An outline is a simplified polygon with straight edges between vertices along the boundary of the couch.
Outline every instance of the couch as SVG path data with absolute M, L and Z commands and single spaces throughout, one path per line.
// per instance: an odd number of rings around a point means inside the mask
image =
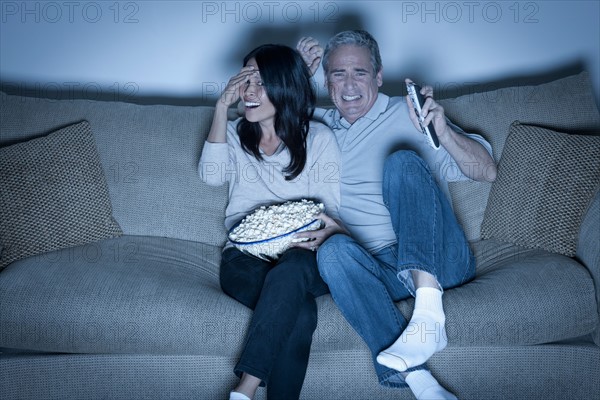
M 219 261 L 226 234 L 223 224 L 228 189 L 203 185 L 197 175 L 197 164 L 214 109 L 207 106 L 153 105 L 79 99 L 68 96 L 37 98 L 28 93 L 1 93 L 0 113 L 0 399 L 224 399 L 237 380 L 232 373 L 252 312 L 219 290 Z M 467 131 L 480 133 L 490 141 L 500 169 L 495 183 L 457 182 L 449 185 L 455 210 L 478 260 L 475 280 L 446 292 L 444 296 L 449 346 L 429 359 L 429 367 L 442 384 L 463 399 L 600 399 L 600 196 L 598 192 L 600 149 L 600 117 L 587 71 L 552 80 L 511 86 L 491 85 L 440 101 L 449 117 Z M 318 299 L 319 317 L 302 399 L 413 399 L 409 389 L 388 389 L 377 384 L 368 350 L 327 295 Z M 413 300 L 398 302 L 399 309 L 409 318 Z M 259 389 L 258 399 L 265 399 L 265 389 Z

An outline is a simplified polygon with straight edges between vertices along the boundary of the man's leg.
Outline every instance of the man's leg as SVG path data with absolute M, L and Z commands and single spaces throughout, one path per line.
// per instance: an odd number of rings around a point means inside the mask
M 449 201 L 431 174 L 427 165 L 417 154 L 411 151 L 400 151 L 393 154 L 385 161 L 383 196 L 391 216 L 393 227 L 398 239 L 398 269 L 403 272 L 400 276 L 412 293 L 416 289 L 407 271 L 423 271 L 431 274 L 442 288 L 446 289 L 458 286 L 471 280 L 474 275 L 474 260 L 467 240 Z
M 322 277 L 328 285 L 334 301 L 346 319 L 366 343 L 372 353 L 374 366 L 380 382 L 385 385 L 398 387 L 405 386 L 404 380 L 399 372 L 384 366 L 374 361 L 378 353 L 393 343 L 404 329 L 407 322 L 395 305 L 395 301 L 409 297 L 410 293 L 398 281 L 395 271 L 395 256 L 389 265 L 379 261 L 349 236 L 338 234 L 332 236 L 322 244 L 317 253 L 318 265 Z
M 415 296 L 415 311 L 406 329 L 393 345 L 382 352 L 377 359 L 381 363 L 395 369 L 403 371 L 426 362 L 434 353 L 443 349 L 447 343 L 445 331 L 445 317 L 442 304 L 442 288 L 451 288 L 466 282 L 474 277 L 474 259 L 462 229 L 458 223 L 448 200 L 435 181 L 424 161 L 413 152 L 407 151 L 396 152 L 386 160 L 384 175 L 383 195 L 391 216 L 395 232 L 398 238 L 398 276 Z

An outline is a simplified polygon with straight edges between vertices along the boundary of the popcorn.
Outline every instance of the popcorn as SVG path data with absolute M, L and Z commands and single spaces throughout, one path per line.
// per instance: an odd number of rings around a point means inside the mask
M 321 228 L 321 221 L 315 218 L 320 213 L 324 211 L 324 205 L 305 199 L 298 201 L 288 201 L 284 203 L 260 207 L 246 217 L 238 224 L 232 228 L 229 234 L 230 241 L 239 249 L 263 259 L 277 259 L 293 242 L 303 240 L 293 238 L 293 233 Z

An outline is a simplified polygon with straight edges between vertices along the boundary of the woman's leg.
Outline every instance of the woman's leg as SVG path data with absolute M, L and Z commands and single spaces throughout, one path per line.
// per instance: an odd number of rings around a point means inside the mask
M 245 254 L 234 248 L 230 248 L 225 250 L 222 256 L 220 271 L 220 282 L 222 290 L 231 297 L 235 299 L 249 308 L 254 310 L 258 301 L 266 276 L 272 267 L 271 263 L 259 259 Z M 245 399 L 239 393 L 248 398 L 253 398 L 256 390 L 263 380 L 246 372 L 240 374 L 240 381 L 232 393 L 231 398 L 236 398 Z
M 289 399 L 298 397 L 304 380 L 313 333 L 316 327 L 317 310 L 314 298 L 327 292 L 327 287 L 319 276 L 314 253 L 303 249 L 291 249 L 286 251 L 264 277 L 262 289 L 257 299 L 245 346 L 236 369 L 237 374 L 245 373 L 258 378 L 267 383 L 268 397 Z M 237 273 L 238 280 L 241 273 Z
M 295 326 L 287 341 L 282 346 L 276 359 L 269 378 L 269 382 L 267 386 L 267 398 L 270 400 L 279 400 L 298 399 L 300 395 L 306 373 L 312 341 L 312 336 L 317 325 L 317 307 L 315 299 L 311 294 L 307 294 L 305 299 L 302 303 Z
M 299 395 L 306 370 L 312 337 L 316 324 L 316 305 L 312 304 L 315 297 L 327 293 L 327 288 L 319 277 L 314 253 L 306 250 L 292 248 L 285 252 L 277 262 L 276 266 L 267 274 L 248 334 L 247 342 L 237 367 L 240 370 L 262 378 L 267 384 L 269 398 L 292 398 Z M 271 378 L 277 379 L 272 383 Z
M 271 263 L 262 260 L 244 253 L 235 248 L 228 248 L 223 253 L 220 268 L 220 284 L 222 289 L 226 294 L 253 310 L 257 304 L 265 280 L 268 273 L 272 268 Z

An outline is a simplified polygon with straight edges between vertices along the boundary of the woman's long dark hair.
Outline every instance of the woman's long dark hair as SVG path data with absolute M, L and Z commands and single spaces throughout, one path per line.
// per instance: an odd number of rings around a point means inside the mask
M 309 123 L 314 111 L 316 97 L 310 77 L 310 71 L 297 51 L 289 47 L 282 45 L 267 44 L 259 47 L 250 52 L 244 59 L 243 66 L 253 57 L 256 61 L 264 88 L 269 99 L 274 106 L 276 111 L 274 122 L 275 132 L 288 149 L 291 156 L 289 165 L 285 167 L 286 180 L 291 180 L 297 177 L 305 167 L 306 161 L 306 140 L 309 129 Z M 238 125 L 237 130 L 243 150 L 254 155 L 258 160 L 262 160 L 259 148 L 261 133 L 259 122 L 250 122 L 244 117 Z

